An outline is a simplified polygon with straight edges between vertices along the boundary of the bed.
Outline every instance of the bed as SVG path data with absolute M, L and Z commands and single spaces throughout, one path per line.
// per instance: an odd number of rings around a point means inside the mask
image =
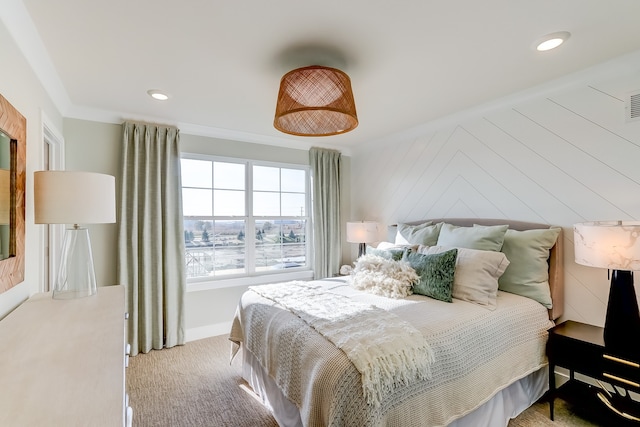
M 548 386 L 548 371 L 545 350 L 548 330 L 563 312 L 562 230 L 548 225 L 499 219 L 439 218 L 390 226 L 388 240 L 394 244 L 401 238 L 398 227 L 423 233 L 439 223 L 438 234 L 444 241 L 434 240 L 431 245 L 420 245 L 419 250 L 426 255 L 450 253 L 451 248 L 457 248 L 456 276 L 473 271 L 458 262 L 472 255 L 499 257 L 489 250 L 438 243 L 455 243 L 459 233 L 480 233 L 505 225 L 504 249 L 494 250 L 504 258 L 511 255 L 515 267 L 517 258 L 531 259 L 532 267 L 526 266 L 526 274 L 544 264 L 544 299 L 506 287 L 509 291 L 497 290 L 489 307 L 481 300 L 456 295 L 448 302 L 417 294 L 395 299 L 355 288 L 353 275 L 303 283 L 294 282 L 253 288 L 243 295 L 234 318 L 230 335 L 233 355 L 242 349 L 242 376 L 282 426 L 503 426 L 543 395 Z M 378 340 L 395 351 L 413 355 L 390 368 L 368 370 L 362 366 L 363 355 L 353 353 L 364 345 L 354 341 L 360 334 L 367 340 Z M 349 313 L 344 323 L 325 320 L 335 314 L 351 307 L 362 307 L 362 319 Z M 551 229 L 555 230 L 552 244 L 548 236 Z M 380 372 L 387 375 L 377 384 Z M 416 250 L 415 242 L 404 242 Z M 397 360 L 397 353 L 385 360 Z M 396 342 L 406 343 L 407 351 Z

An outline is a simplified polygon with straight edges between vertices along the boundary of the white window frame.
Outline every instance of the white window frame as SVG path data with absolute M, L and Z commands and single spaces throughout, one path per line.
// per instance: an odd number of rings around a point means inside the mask
M 56 282 L 58 274 L 65 224 L 49 224 L 40 227 L 40 241 L 42 242 L 40 252 L 40 277 L 39 292 L 47 292 L 51 290 Z M 41 112 L 42 151 L 42 155 L 40 160 L 41 170 L 65 170 L 65 142 L 62 134 L 44 112 Z
M 305 187 L 305 201 L 307 209 L 306 220 L 306 252 L 305 257 L 306 265 L 302 267 L 273 271 L 253 271 L 255 267 L 255 254 L 253 250 L 255 239 L 254 233 L 245 233 L 245 249 L 246 259 L 245 267 L 249 272 L 239 275 L 233 275 L 218 277 L 187 278 L 187 292 L 232 287 L 254 285 L 292 280 L 309 280 L 313 278 L 313 262 L 311 249 L 313 245 L 311 203 L 311 190 L 310 167 L 306 165 L 265 161 L 243 158 L 236 158 L 196 153 L 182 152 L 180 158 L 185 159 L 202 160 L 214 162 L 223 162 L 245 164 L 245 216 L 239 217 L 197 217 L 206 220 L 246 220 L 246 230 L 254 230 L 256 221 L 266 217 L 253 217 L 253 166 L 262 166 L 304 170 L 306 178 Z M 302 217 L 291 217 L 299 220 Z

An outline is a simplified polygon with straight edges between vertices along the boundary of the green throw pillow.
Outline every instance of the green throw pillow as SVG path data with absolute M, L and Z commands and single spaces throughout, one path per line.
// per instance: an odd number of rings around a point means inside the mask
M 395 248 L 383 249 L 378 249 L 367 245 L 366 250 L 366 254 L 371 255 L 376 255 L 386 259 L 397 261 L 401 260 L 405 252 L 404 248 L 399 247 Z
M 407 261 L 419 276 L 419 280 L 413 285 L 413 293 L 423 295 L 446 302 L 452 302 L 453 285 L 457 254 L 457 249 L 451 249 L 451 250 L 437 254 L 426 255 L 415 252 L 406 252 L 403 260 Z
M 413 225 L 398 223 L 397 228 L 396 244 L 400 243 L 405 244 L 410 244 L 432 246 L 436 244 L 443 223 L 432 224 L 430 221 L 422 224 Z
M 504 240 L 508 225 L 486 226 L 476 225 L 472 227 L 456 226 L 445 223 L 441 228 L 437 242 L 437 246 L 457 247 L 480 250 L 500 251 L 503 245 Z
M 536 229 L 523 231 L 507 230 L 502 251 L 511 262 L 499 280 L 499 289 L 505 291 L 532 298 L 548 308 L 552 308 L 552 303 L 549 286 L 548 261 L 550 250 L 555 244 L 562 229 L 556 227 L 548 229 Z

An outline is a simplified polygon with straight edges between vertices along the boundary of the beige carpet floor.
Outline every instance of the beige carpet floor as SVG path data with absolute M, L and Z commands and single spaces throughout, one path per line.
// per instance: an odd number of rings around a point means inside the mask
M 247 386 L 240 376 L 240 356 L 230 365 L 229 360 L 230 345 L 226 335 L 190 342 L 183 346 L 138 355 L 130 359 L 129 367 L 126 371 L 127 379 L 127 389 L 134 412 L 133 425 L 137 427 L 149 426 L 186 427 L 190 426 L 207 427 L 277 427 L 276 423 L 269 411 L 241 386 Z M 556 400 L 556 422 L 549 420 L 548 403 L 537 403 L 509 423 L 509 427 L 580 427 L 607 426 L 590 422 L 573 411 L 572 407 L 562 400 Z

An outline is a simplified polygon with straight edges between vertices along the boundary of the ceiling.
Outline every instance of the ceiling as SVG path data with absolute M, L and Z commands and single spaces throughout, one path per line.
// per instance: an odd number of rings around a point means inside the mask
M 310 144 L 347 149 L 419 126 L 527 89 L 640 49 L 640 1 L 632 0 L 439 0 L 348 0 L 301 1 L 123 0 L 97 2 L 82 0 L 5 0 L 11 7 L 2 12 L 2 20 L 14 19 L 10 29 L 64 116 L 117 122 L 127 118 L 179 125 L 182 132 L 278 145 L 307 148 Z M 348 134 L 313 138 L 295 137 L 278 132 L 272 125 L 280 77 L 292 68 L 315 64 L 341 67 L 351 77 L 360 125 Z M 558 31 L 570 31 L 571 38 L 557 50 L 536 52 L 532 44 L 543 35 Z M 148 89 L 160 89 L 171 95 L 169 101 L 159 102 L 147 96 Z

